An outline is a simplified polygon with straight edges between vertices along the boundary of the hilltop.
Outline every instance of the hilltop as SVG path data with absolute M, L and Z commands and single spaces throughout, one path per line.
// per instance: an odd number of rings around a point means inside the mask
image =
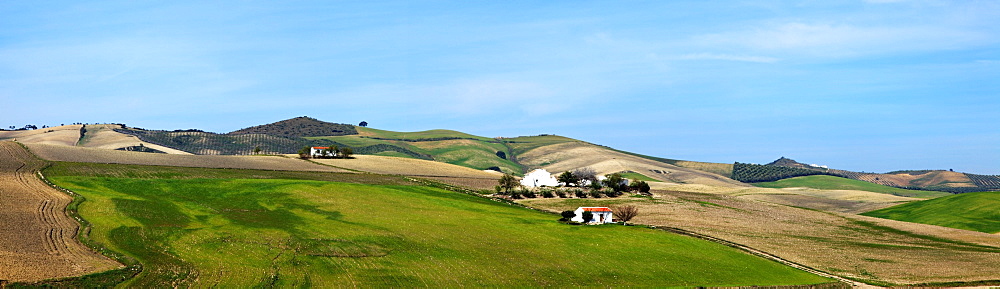
M 304 116 L 263 125 L 255 126 L 238 130 L 228 133 L 228 135 L 257 134 L 262 134 L 274 136 L 293 137 L 333 136 L 357 134 L 357 131 L 353 125 L 333 123 L 321 121 L 317 119 Z

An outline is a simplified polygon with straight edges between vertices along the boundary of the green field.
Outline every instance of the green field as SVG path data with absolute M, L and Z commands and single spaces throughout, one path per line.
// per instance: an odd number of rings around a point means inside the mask
M 354 147 L 364 147 L 378 145 L 389 145 L 401 148 L 413 153 L 409 155 L 404 153 L 396 152 L 381 152 L 375 154 L 380 155 L 411 157 L 415 155 L 426 156 L 433 160 L 481 170 L 496 166 L 505 172 L 517 175 L 523 175 L 522 167 L 508 159 L 504 159 L 497 156 L 498 151 L 507 152 L 507 148 L 502 144 L 491 138 L 482 137 L 449 130 L 434 130 L 415 132 L 397 132 L 359 127 L 358 131 L 365 136 L 354 135 L 323 137 L 309 137 L 310 140 L 327 140 Z
M 909 190 L 885 186 L 857 180 L 825 175 L 814 175 L 808 176 L 797 177 L 771 182 L 752 183 L 757 187 L 775 188 L 782 188 L 803 187 L 828 190 L 857 190 L 919 198 L 935 198 L 954 195 L 950 193 L 933 191 Z
M 988 233 L 1000 233 L 1000 192 L 977 192 L 975 193 L 966 193 L 905 204 L 864 213 L 862 215 L 910 222 L 927 224 Z
M 556 222 L 557 216 L 473 196 L 428 187 L 400 184 L 397 177 L 346 178 L 349 174 L 328 174 L 324 177 L 342 181 L 298 180 L 285 172 L 98 165 L 60 163 L 44 171 L 52 181 L 87 198 L 78 208 L 80 215 L 92 224 L 91 239 L 141 262 L 145 270 L 118 287 L 196 286 L 201 287 L 356 287 L 563 286 L 707 286 L 813 284 L 831 281 L 712 242 L 639 227 L 566 225 Z M 253 175 L 253 179 L 234 177 L 239 174 Z
M 624 173 L 620 173 L 621 176 L 626 179 L 633 180 L 639 180 L 649 182 L 662 182 L 662 181 L 654 179 L 642 174 L 634 172 L 626 172 Z

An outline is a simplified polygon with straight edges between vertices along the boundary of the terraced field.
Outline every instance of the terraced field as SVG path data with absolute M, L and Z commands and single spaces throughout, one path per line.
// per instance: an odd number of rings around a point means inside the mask
M 75 239 L 79 228 L 78 224 L 65 213 L 64 209 L 72 201 L 72 197 L 48 186 L 37 177 L 37 173 L 45 164 L 16 143 L 3 141 L 0 146 L 0 203 L 4 207 L 0 212 L 0 280 L 17 281 L 30 281 L 75 276 L 109 270 L 121 265 L 90 250 Z
M 145 270 L 119 287 L 179 286 L 214 287 L 454 287 L 473 285 L 492 287 L 558 286 L 718 286 L 815 284 L 831 281 L 708 241 L 637 227 L 613 226 L 573 226 L 556 223 L 557 216 L 454 192 L 420 186 L 382 183 L 391 177 L 342 182 L 284 179 L 232 179 L 229 170 L 177 168 L 164 175 L 142 173 L 142 178 L 110 177 L 120 173 L 113 165 L 82 164 L 86 169 L 73 168 L 78 164 L 63 163 L 46 172 L 53 181 L 88 198 L 79 208 L 80 214 L 94 225 L 90 237 L 142 262 Z M 289 172 L 254 171 L 247 174 L 258 175 Z M 131 167 L 124 170 L 139 174 L 146 169 Z

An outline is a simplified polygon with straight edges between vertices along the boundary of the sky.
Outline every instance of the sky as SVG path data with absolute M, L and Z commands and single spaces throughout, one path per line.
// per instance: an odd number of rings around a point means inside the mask
M 766 163 L 783 156 L 803 162 L 856 171 L 881 172 L 905 169 L 945 169 L 982 174 L 1000 174 L 1000 1 L 622 1 L 85 1 L 0 1 L 0 127 L 81 123 L 120 123 L 150 129 L 201 129 L 220 133 L 300 116 L 340 123 L 368 122 L 370 127 L 398 131 L 451 129 L 488 137 L 556 134 L 647 155 L 696 161 Z

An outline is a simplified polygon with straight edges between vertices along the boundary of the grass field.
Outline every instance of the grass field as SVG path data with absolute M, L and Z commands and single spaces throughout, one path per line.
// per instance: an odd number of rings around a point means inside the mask
M 449 130 L 434 130 L 415 132 L 397 132 L 358 127 L 359 135 L 320 137 L 311 137 L 306 139 L 317 140 L 324 139 L 355 147 L 364 147 L 378 145 L 392 145 L 420 155 L 430 156 L 433 160 L 480 170 L 496 166 L 505 172 L 517 175 L 523 174 L 521 166 L 507 159 L 500 158 L 497 154 L 498 150 L 506 153 L 508 148 L 492 139 Z M 414 158 L 414 156 L 398 152 L 384 152 L 377 155 L 396 156 Z
M 919 198 L 934 198 L 953 195 L 951 193 L 932 191 L 910 190 L 891 187 L 855 180 L 833 176 L 821 175 L 808 176 L 798 177 L 771 182 L 754 183 L 753 185 L 760 187 L 773 188 L 784 188 L 803 187 L 827 190 L 857 190 Z
M 662 182 L 662 181 L 654 179 L 639 173 L 633 172 L 628 172 L 626 173 L 620 173 L 622 177 L 631 180 L 639 180 L 649 182 Z
M 1000 233 L 1000 192 L 979 192 L 975 193 L 966 193 L 922 201 L 909 203 L 865 213 L 863 215 L 902 221 L 935 225 L 960 229 L 991 233 Z
M 882 219 L 851 214 L 841 214 L 781 205 L 727 194 L 653 190 L 654 197 L 630 197 L 587 199 L 540 198 L 517 200 L 522 204 L 555 212 L 574 209 L 581 206 L 611 206 L 627 204 L 634 205 L 639 209 L 639 214 L 632 223 L 674 227 L 720 238 L 767 252 L 788 260 L 834 274 L 876 284 L 891 285 L 960 282 L 977 282 L 985 280 L 996 280 L 1000 273 L 1000 236 L 962 230 Z M 729 190 L 744 191 L 738 187 Z M 750 188 L 754 190 L 769 190 L 760 188 Z
M 128 168 L 135 177 L 108 177 L 116 173 L 105 167 L 64 163 L 47 170 L 51 180 L 88 198 L 79 208 L 79 213 L 93 224 L 91 238 L 142 262 L 146 270 L 119 287 L 181 286 L 218 287 L 367 287 L 548 286 L 701 286 L 812 284 L 829 280 L 706 241 L 638 227 L 612 226 L 571 226 L 555 222 L 556 216 L 468 195 L 420 186 L 383 184 L 377 179 L 356 183 L 282 179 L 232 179 L 229 170 L 180 168 L 160 176 L 139 165 Z M 258 171 L 256 175 L 285 172 Z

